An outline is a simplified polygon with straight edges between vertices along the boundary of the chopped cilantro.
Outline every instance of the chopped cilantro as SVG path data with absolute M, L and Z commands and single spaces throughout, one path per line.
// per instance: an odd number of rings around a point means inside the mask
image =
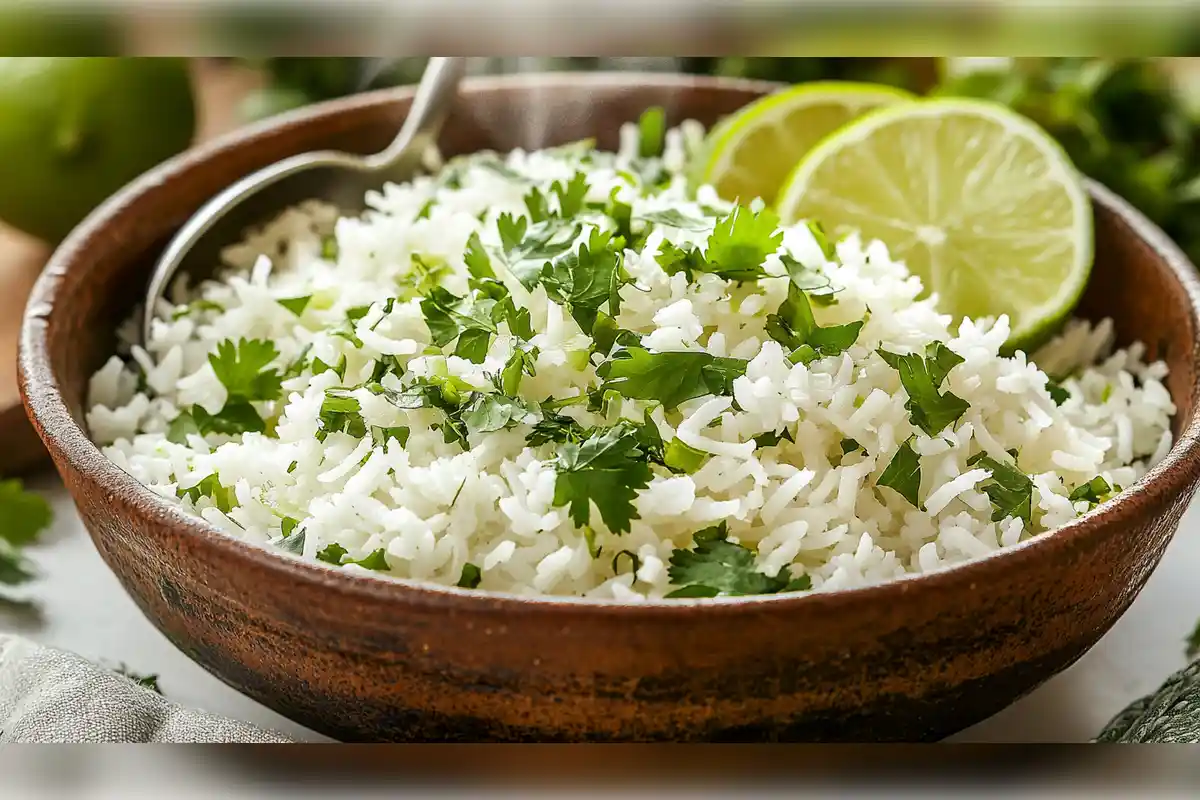
M 811 300 L 827 303 L 837 291 L 828 277 L 822 272 L 807 267 L 787 253 L 780 254 L 780 260 L 787 271 L 792 286 L 806 293 Z
M 490 258 L 477 232 L 472 232 L 468 240 L 466 249 L 464 253 L 464 261 L 471 276 L 476 279 L 495 279 L 496 275 L 492 267 Z
M 304 311 L 312 300 L 312 294 L 293 298 L 280 298 L 275 301 L 298 317 L 302 315 Z
M 443 288 L 435 287 L 420 304 L 434 346 L 442 348 L 458 338 L 458 343 L 455 354 L 476 363 L 482 363 L 486 355 L 491 335 L 497 331 L 496 324 L 490 316 L 495 301 L 487 298 L 472 300 L 459 298 Z
M 992 521 L 999 521 L 1011 517 L 1023 519 L 1026 529 L 1030 527 L 1032 520 L 1032 481 L 1013 464 L 1002 462 L 981 453 L 968 460 L 968 466 L 977 464 L 992 472 L 991 477 L 979 487 L 987 494 L 993 505 Z
M 753 439 L 757 448 L 763 448 L 776 446 L 782 441 L 786 441 L 794 443 L 794 438 L 790 431 L 785 428 L 782 432 L 770 432 L 761 434 Z
M 756 570 L 754 551 L 729 541 L 726 523 L 722 521 L 719 525 L 702 530 L 693 535 L 694 546 L 693 550 L 675 549 L 671 555 L 668 573 L 671 584 L 680 588 L 666 595 L 667 598 L 702 597 L 714 597 L 720 594 L 733 595 L 772 594 L 781 592 L 802 591 L 811 588 L 811 579 L 805 575 L 793 580 L 788 567 L 783 567 L 774 578 Z
M 718 221 L 709 239 L 705 257 L 707 271 L 729 280 L 745 281 L 758 279 L 767 275 L 761 266 L 766 258 L 777 250 L 783 239 L 783 233 L 778 227 L 778 219 L 774 213 L 765 209 L 756 213 L 738 205 L 730 214 Z
M 576 251 L 569 252 L 545 265 L 541 274 L 541 283 L 553 300 L 568 307 L 573 317 L 585 333 L 591 334 L 601 306 L 609 302 L 611 315 L 619 311 L 614 305 L 619 302 L 617 291 L 622 282 L 620 253 L 613 248 L 613 235 L 595 228 L 589 236 L 589 240 Z
M 638 153 L 640 158 L 653 158 L 661 155 L 664 147 L 666 130 L 666 121 L 665 110 L 661 107 L 655 106 L 646 109 L 641 115 L 638 122 L 638 130 L 639 136 Z
M 901 382 L 909 398 L 906 403 L 912 422 L 932 437 L 959 419 L 969 407 L 968 403 L 950 392 L 940 393 L 939 387 L 951 369 L 962 362 L 962 358 L 938 341 L 927 346 L 925 358 L 918 354 L 899 355 L 880 349 L 876 352 L 899 374 Z
M 187 435 L 198 434 L 203 437 L 212 434 L 236 436 L 246 432 L 265 432 L 267 425 L 251 403 L 244 400 L 236 399 L 228 401 L 217 414 L 209 414 L 203 407 L 195 405 L 189 410 L 181 412 L 169 425 L 167 435 L 168 440 L 177 444 L 187 444 Z
M 674 472 L 690 474 L 696 472 L 709 457 L 709 453 L 698 450 L 687 445 L 675 437 L 666 445 L 664 457 L 665 465 Z
M 322 440 L 331 432 L 343 432 L 356 438 L 361 438 L 366 435 L 366 425 L 361 413 L 360 402 L 346 389 L 326 389 L 319 415 L 320 430 L 317 437 Z
M 630 424 L 623 422 L 611 428 L 592 432 L 582 443 L 567 442 L 560 446 L 556 462 L 557 475 L 554 498 L 554 505 L 569 505 L 569 514 L 574 524 L 581 528 L 589 524 L 591 504 L 595 504 L 605 524 L 612 533 L 629 532 L 631 519 L 639 518 L 633 504 L 639 490 L 647 488 L 651 475 L 651 470 L 639 445 L 638 430 Z
M 342 562 L 343 565 L 350 564 L 354 564 L 370 570 L 379 571 L 388 571 L 391 569 L 389 564 L 386 559 L 385 551 L 382 547 L 373 551 L 368 555 L 361 559 L 355 560 L 346 560 Z
M 511 397 L 517 396 L 524 376 L 536 377 L 536 369 L 537 347 L 526 350 L 518 348 L 513 353 L 495 380 L 496 386 L 502 393 Z
M 787 299 L 781 304 L 778 313 L 767 316 L 766 331 L 773 339 L 794 352 L 802 347 L 809 348 L 796 356 L 792 361 L 811 361 L 808 357 L 809 350 L 815 357 L 839 355 L 855 343 L 864 324 L 862 320 L 842 325 L 820 326 L 816 323 L 807 295 L 792 282 L 789 286 Z
M 234 489 L 222 485 L 215 474 L 211 474 L 189 489 L 177 489 L 177 496 L 181 498 L 187 497 L 192 503 L 197 503 L 201 497 L 206 497 L 213 501 L 215 507 L 223 513 L 228 514 L 238 505 Z
M 526 438 L 526 444 L 530 447 L 534 447 L 551 442 L 570 442 L 578 444 L 586 438 L 587 432 L 572 418 L 543 408 L 541 420 L 534 424 L 533 428 Z
M 172 322 L 194 313 L 199 313 L 208 311 L 219 312 L 225 312 L 225 307 L 220 304 L 210 300 L 202 299 L 191 302 L 189 305 L 176 308 L 172 314 Z
M 50 506 L 42 496 L 26 490 L 19 479 L 0 480 L 0 538 L 18 547 L 33 543 L 40 533 L 52 523 L 53 515 Z
M 343 558 L 347 553 L 344 547 L 336 543 L 331 543 L 315 554 L 317 559 L 324 562 L 340 566 Z
M 538 420 L 536 408 L 522 399 L 496 393 L 481 393 L 476 394 L 474 399 L 463 413 L 462 421 L 472 433 L 486 433 L 496 431 L 519 424 L 532 424 Z
M 1097 476 L 1091 480 L 1075 488 L 1068 497 L 1071 502 L 1086 501 L 1094 506 L 1105 501 L 1113 489 L 1102 476 Z
M 508 270 L 530 291 L 538 284 L 545 263 L 571 250 L 583 226 L 554 217 L 530 225 L 525 217 L 517 217 L 507 214 L 500 214 L 497 225 Z
M 476 565 L 468 562 L 463 566 L 460 577 L 456 585 L 462 588 L 473 589 L 477 588 L 481 582 L 482 578 L 482 570 Z
M 281 393 L 281 376 L 277 371 L 265 369 L 280 354 L 272 342 L 263 340 L 249 340 L 242 338 L 236 344 L 230 340 L 219 342 L 215 353 L 210 353 L 208 359 L 216 376 L 225 387 L 230 397 L 250 401 L 266 401 L 278 399 Z
M 808 229 L 821 251 L 826 261 L 834 261 L 836 258 L 836 249 L 830 241 L 823 227 L 819 222 L 813 221 L 809 221 L 806 225 Z
M 918 494 L 921 482 L 920 458 L 912 447 L 912 438 L 901 445 L 877 481 L 877 485 L 890 487 L 916 508 L 922 509 Z
M 862 445 L 854 439 L 850 438 L 845 438 L 841 440 L 840 447 L 844 456 L 856 450 L 862 449 Z
M 551 191 L 559 200 L 559 215 L 564 218 L 574 217 L 582 211 L 586 194 L 588 190 L 586 175 L 582 172 L 577 171 L 565 185 L 560 180 L 552 184 Z
M 1046 389 L 1056 406 L 1061 406 L 1070 396 L 1070 392 L 1058 383 L 1047 378 Z
M 659 401 L 668 411 L 688 400 L 707 395 L 731 395 L 733 380 L 745 374 L 747 360 L 716 357 L 704 352 L 676 352 L 652 353 L 640 347 L 629 347 L 620 351 L 611 359 L 600 365 L 596 373 L 604 380 L 601 389 L 615 389 L 626 398 Z

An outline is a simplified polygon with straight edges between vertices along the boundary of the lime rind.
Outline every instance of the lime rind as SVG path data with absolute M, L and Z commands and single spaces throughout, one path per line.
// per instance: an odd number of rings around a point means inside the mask
M 939 98 L 874 109 L 824 137 L 793 169 L 781 187 L 777 208 L 784 222 L 796 222 L 796 210 L 813 176 L 830 155 L 866 140 L 881 129 L 895 122 L 916 118 L 973 115 L 995 124 L 1033 145 L 1044 159 L 1048 170 L 1040 179 L 1059 185 L 1070 198 L 1073 222 L 1068 232 L 1072 240 L 1074 260 L 1057 292 L 1043 302 L 1014 311 L 1010 316 L 1012 332 L 1006 345 L 1007 350 L 1031 350 L 1051 336 L 1076 306 L 1086 287 L 1094 259 L 1092 212 L 1090 200 L 1082 183 L 1082 177 L 1058 142 L 1033 122 L 1002 105 L 982 100 L 951 98 Z

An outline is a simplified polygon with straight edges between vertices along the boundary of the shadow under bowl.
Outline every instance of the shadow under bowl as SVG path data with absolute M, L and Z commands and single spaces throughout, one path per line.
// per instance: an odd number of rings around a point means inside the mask
M 625 604 L 562 599 L 527 599 L 348 574 L 240 542 L 163 501 L 105 458 L 89 440 L 83 425 L 87 380 L 115 350 L 115 329 L 140 299 L 152 262 L 172 233 L 210 196 L 257 168 L 298 152 L 332 147 L 367 154 L 389 142 L 412 97 L 397 89 L 324 104 L 235 133 L 158 166 L 97 209 L 57 250 L 31 298 L 22 333 L 20 369 L 25 404 L 100 553 L 148 618 L 180 649 L 234 688 L 312 729 L 347 741 L 464 740 L 554 741 L 935 740 L 989 717 L 1073 662 L 1100 638 L 1129 606 L 1161 558 L 1200 477 L 1196 415 L 1199 286 L 1192 266 L 1155 226 L 1100 186 L 1089 184 L 1095 210 L 1096 266 L 1079 312 L 1090 318 L 1112 317 L 1123 342 L 1139 340 L 1170 366 L 1168 385 L 1177 407 L 1174 450 L 1137 485 L 1067 527 L 968 565 L 873 587 L 812 595 Z M 663 75 L 564 74 L 470 80 L 440 142 L 446 154 L 559 144 L 591 136 L 604 148 L 616 148 L 618 126 L 651 105 L 663 105 L 672 125 L 689 117 L 708 124 L 776 87 L 772 84 Z

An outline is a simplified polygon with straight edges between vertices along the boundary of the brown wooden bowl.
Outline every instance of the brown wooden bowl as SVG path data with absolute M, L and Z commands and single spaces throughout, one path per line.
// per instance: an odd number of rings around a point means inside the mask
M 160 499 L 100 454 L 82 426 L 87 379 L 114 350 L 114 330 L 141 297 L 150 264 L 171 233 L 209 197 L 248 172 L 294 153 L 328 147 L 373 153 L 391 138 L 411 98 L 406 89 L 326 103 L 218 140 L 156 168 L 103 205 L 57 250 L 34 292 L 23 327 L 20 366 L 25 404 L 99 551 L 149 619 L 183 651 L 236 689 L 309 727 L 345 740 L 926 740 L 944 737 L 998 711 L 1076 660 L 1104 634 L 1132 602 L 1161 557 L 1200 478 L 1196 408 L 1200 287 L 1191 264 L 1161 232 L 1123 202 L 1093 183 L 1097 263 L 1081 314 L 1112 317 L 1123 340 L 1139 339 L 1169 363 L 1177 442 L 1166 460 L 1116 499 L 1064 528 L 968 565 L 873 587 L 821 594 L 655 602 L 639 605 L 566 599 L 536 600 L 348 574 L 237 540 Z M 689 117 L 710 123 L 775 87 L 769 84 L 663 75 L 564 74 L 471 80 L 441 142 L 447 153 L 550 145 L 595 135 L 602 147 L 615 147 L 618 126 L 654 103 L 665 106 L 673 123 Z

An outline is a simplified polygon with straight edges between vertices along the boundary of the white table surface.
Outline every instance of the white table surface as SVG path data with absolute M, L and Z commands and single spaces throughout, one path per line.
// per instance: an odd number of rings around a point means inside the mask
M 1106 722 L 1129 702 L 1156 689 L 1169 674 L 1184 665 L 1183 641 L 1200 615 L 1200 503 L 1194 503 L 1183 519 L 1179 532 L 1142 594 L 1102 641 L 1073 666 L 1004 711 L 952 738 L 962 742 L 1084 742 L 1099 732 Z M 29 480 L 28 485 L 50 499 L 56 513 L 54 526 L 30 554 L 42 573 L 30 593 L 44 605 L 42 622 L 15 628 L 22 634 L 112 666 L 122 663 L 137 673 L 156 673 L 165 696 L 179 703 L 244 720 L 305 741 L 326 741 L 321 737 L 232 690 L 182 654 L 146 620 L 95 551 L 64 488 L 52 474 Z M 12 629 L 11 619 L 0 618 L 0 625 Z

